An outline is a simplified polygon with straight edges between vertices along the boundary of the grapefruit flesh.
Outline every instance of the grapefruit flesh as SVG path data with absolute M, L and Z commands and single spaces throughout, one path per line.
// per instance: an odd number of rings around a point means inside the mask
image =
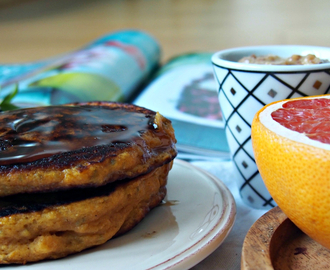
M 330 99 L 325 98 L 321 99 L 310 99 L 304 100 L 304 99 L 292 101 L 283 104 L 282 108 L 275 111 L 271 114 L 272 118 L 283 126 L 291 130 L 299 132 L 304 134 L 311 139 L 330 144 Z

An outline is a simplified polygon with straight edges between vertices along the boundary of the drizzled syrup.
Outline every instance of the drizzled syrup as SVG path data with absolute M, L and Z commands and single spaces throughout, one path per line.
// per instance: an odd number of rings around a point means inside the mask
M 122 142 L 127 143 L 134 141 L 138 142 L 141 135 L 146 129 L 157 129 L 153 124 L 155 113 L 151 111 L 144 113 L 137 111 L 130 111 L 120 107 L 115 109 L 104 106 L 97 106 L 81 105 L 79 106 L 55 106 L 32 108 L 13 111 L 0 114 L 0 165 L 5 165 L 30 162 L 64 152 L 95 146 Z

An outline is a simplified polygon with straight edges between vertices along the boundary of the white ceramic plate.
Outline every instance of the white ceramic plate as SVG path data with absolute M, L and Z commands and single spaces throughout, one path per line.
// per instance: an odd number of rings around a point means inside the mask
M 174 165 L 169 175 L 168 184 L 168 194 L 163 204 L 150 212 L 145 219 L 127 234 L 109 241 L 105 244 L 65 258 L 51 261 L 45 261 L 22 266 L 14 266 L 4 267 L 7 269 L 52 270 L 83 270 L 96 269 L 100 270 L 117 269 L 133 270 L 146 269 L 188 269 L 204 259 L 222 243 L 230 231 L 234 223 L 236 211 L 235 203 L 231 193 L 222 182 L 206 172 L 197 168 L 186 162 L 179 160 L 175 160 Z

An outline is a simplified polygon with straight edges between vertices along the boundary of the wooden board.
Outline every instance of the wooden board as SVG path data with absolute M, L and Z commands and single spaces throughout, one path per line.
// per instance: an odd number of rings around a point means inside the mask
M 289 269 L 293 270 L 298 269 L 330 269 L 330 250 L 317 243 L 305 234 L 294 225 L 278 207 L 274 207 L 255 222 L 246 235 L 243 245 L 241 263 L 241 270 L 268 269 L 285 270 Z

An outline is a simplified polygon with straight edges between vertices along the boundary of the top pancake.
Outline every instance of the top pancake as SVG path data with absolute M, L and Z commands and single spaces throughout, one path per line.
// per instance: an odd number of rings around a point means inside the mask
M 133 178 L 146 173 L 169 162 L 176 156 L 175 139 L 174 132 L 170 121 L 158 113 L 134 105 L 109 102 L 89 102 L 46 107 L 30 108 L 0 113 L 0 197 L 20 193 L 53 191 L 81 187 L 99 186 L 120 180 Z

